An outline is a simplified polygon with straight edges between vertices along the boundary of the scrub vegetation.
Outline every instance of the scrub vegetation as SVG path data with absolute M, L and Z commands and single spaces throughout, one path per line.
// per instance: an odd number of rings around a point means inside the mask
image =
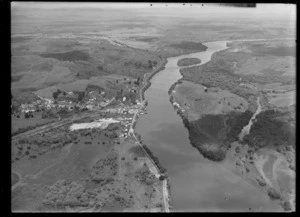
M 281 146 L 295 146 L 295 135 L 293 131 L 287 125 L 287 124 L 275 118 L 285 115 L 284 113 L 273 111 L 275 110 L 268 110 L 262 112 L 256 116 L 256 120 L 253 124 L 251 128 L 249 133 L 243 138 L 243 142 L 248 144 L 251 147 L 258 149 L 263 147 L 271 143 L 276 147 Z
M 180 66 L 188 66 L 198 64 L 202 63 L 201 62 L 201 60 L 197 58 L 185 58 L 178 60 L 178 61 L 177 65 Z
M 196 147 L 200 151 L 204 157 L 214 161 L 222 161 L 226 156 L 226 152 L 229 147 L 231 143 L 238 140 L 238 136 L 241 132 L 242 128 L 247 125 L 252 116 L 252 112 L 248 111 L 242 113 L 230 113 L 226 115 L 206 115 L 200 119 L 195 121 L 185 121 L 187 127 L 189 131 L 189 137 L 192 145 Z

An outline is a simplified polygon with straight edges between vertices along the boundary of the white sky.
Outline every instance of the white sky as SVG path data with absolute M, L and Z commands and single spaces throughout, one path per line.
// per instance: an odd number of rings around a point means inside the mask
M 276 18 L 283 17 L 287 17 L 294 20 L 296 19 L 296 4 L 257 4 L 257 7 L 254 11 L 253 8 L 229 7 L 217 7 L 213 4 L 204 4 L 204 6 L 200 3 L 192 3 L 192 7 L 189 3 L 185 3 L 184 7 L 182 3 L 154 3 L 150 6 L 151 3 L 121 3 L 123 2 L 115 3 L 104 2 L 98 3 L 90 3 L 82 2 L 84 3 L 56 2 L 12 2 L 11 4 L 12 8 L 27 8 L 32 9 L 38 8 L 42 9 L 65 8 L 88 8 L 131 9 L 138 9 L 147 12 L 155 12 L 155 10 L 159 8 L 159 11 L 164 12 L 171 12 L 180 15 L 187 15 L 189 14 L 193 16 L 201 13 L 203 15 L 207 14 L 226 15 L 232 16 L 247 14 L 251 16 L 270 16 Z

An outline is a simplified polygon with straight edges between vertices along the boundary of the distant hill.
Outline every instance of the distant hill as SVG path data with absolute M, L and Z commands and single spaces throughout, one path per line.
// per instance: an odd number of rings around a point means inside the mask
M 218 5 L 225 6 L 240 7 L 256 7 L 256 3 L 221 3 Z

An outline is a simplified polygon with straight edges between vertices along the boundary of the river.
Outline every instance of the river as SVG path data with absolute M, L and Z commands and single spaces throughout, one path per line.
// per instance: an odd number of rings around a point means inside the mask
M 147 110 L 147 114 L 140 117 L 135 128 L 138 134 L 140 134 L 145 144 L 153 151 L 154 155 L 158 157 L 161 164 L 167 169 L 171 187 L 171 202 L 173 206 L 173 211 L 248 211 L 249 207 L 253 211 L 282 211 L 281 207 L 274 202 L 264 193 L 228 170 L 219 163 L 212 162 L 203 158 L 199 152 L 191 146 L 188 137 L 188 132 L 183 123 L 181 118 L 175 111 L 169 100 L 168 91 L 171 85 L 181 78 L 179 71 L 180 67 L 177 66 L 177 61 L 182 58 L 193 57 L 201 59 L 200 65 L 209 61 L 213 53 L 223 49 L 227 48 L 225 41 L 203 43 L 209 48 L 204 52 L 197 53 L 168 58 L 168 62 L 163 70 L 156 74 L 151 80 L 151 86 L 145 93 L 145 97 L 148 102 Z

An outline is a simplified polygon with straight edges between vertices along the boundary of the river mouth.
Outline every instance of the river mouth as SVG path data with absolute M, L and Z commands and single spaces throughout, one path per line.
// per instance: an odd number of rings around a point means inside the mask
M 175 111 L 169 99 L 168 91 L 171 85 L 182 77 L 178 70 L 182 67 L 177 66 L 177 61 L 182 58 L 188 58 L 193 57 L 201 59 L 200 65 L 209 61 L 213 53 L 227 48 L 226 41 L 207 42 L 204 45 L 208 47 L 207 51 L 168 58 L 168 62 L 163 70 L 156 74 L 151 80 L 151 87 L 145 91 L 145 98 L 148 102 L 147 110 L 147 114 L 140 117 L 137 123 L 136 128 L 137 133 L 140 134 L 143 141 L 158 158 L 163 167 L 167 168 L 171 189 L 171 202 L 173 207 L 173 211 L 211 211 L 215 212 L 222 211 L 260 211 L 264 212 L 273 211 L 281 211 L 280 206 L 271 201 L 267 195 L 227 169 L 220 163 L 213 162 L 203 158 L 201 154 L 190 144 L 188 132 L 183 123 L 181 118 Z

